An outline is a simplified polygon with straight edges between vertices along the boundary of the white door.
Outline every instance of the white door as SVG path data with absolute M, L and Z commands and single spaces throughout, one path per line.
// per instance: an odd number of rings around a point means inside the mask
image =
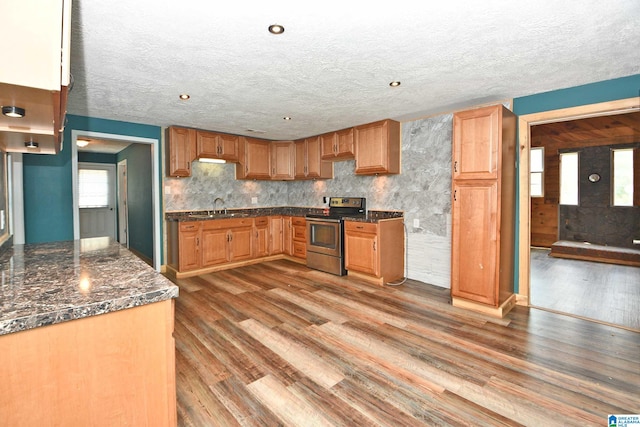
M 111 164 L 87 163 L 78 162 L 78 187 L 80 238 L 99 237 L 106 236 L 116 240 L 116 219 L 115 208 L 116 204 L 115 179 L 115 165 Z
M 118 230 L 118 239 L 119 243 L 128 247 L 128 223 L 127 182 L 127 160 L 125 159 L 117 163 L 118 185 Z

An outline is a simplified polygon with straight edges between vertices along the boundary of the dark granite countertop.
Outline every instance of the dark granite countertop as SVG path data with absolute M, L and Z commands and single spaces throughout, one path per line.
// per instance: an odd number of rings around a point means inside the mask
M 117 243 L 110 242 L 106 237 L 51 243 L 16 245 L 0 254 L 0 266 L 2 277 L 0 285 L 0 335 L 6 334 L 81 318 L 102 314 L 170 299 L 178 296 L 178 288 L 169 279 L 158 273 L 128 250 Z
M 324 212 L 322 208 L 304 207 L 272 207 L 264 208 L 229 209 L 225 211 L 211 210 L 168 212 L 164 215 L 167 221 L 176 221 L 181 222 L 236 218 L 258 217 L 263 216 L 277 215 L 296 216 L 303 217 L 307 215 L 320 215 Z M 344 218 L 349 220 L 365 222 L 377 222 L 384 219 L 403 218 L 403 211 L 396 211 L 369 210 L 366 217 L 354 218 Z

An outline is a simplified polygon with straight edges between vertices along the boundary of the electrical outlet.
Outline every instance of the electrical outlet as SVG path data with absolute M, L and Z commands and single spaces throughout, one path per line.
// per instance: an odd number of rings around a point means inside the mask
M 415 218 L 413 221 L 413 227 L 415 228 L 419 228 L 420 226 L 420 222 L 418 218 Z
M 256 197 L 252 197 L 251 199 L 251 203 L 255 205 L 256 204 L 258 203 L 258 198 Z
M 165 186 L 164 187 L 164 192 L 166 195 L 170 195 L 171 193 L 171 186 L 167 185 Z

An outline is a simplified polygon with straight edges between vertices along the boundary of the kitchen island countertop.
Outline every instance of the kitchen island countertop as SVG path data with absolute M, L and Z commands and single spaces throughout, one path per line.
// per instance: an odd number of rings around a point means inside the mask
M 98 315 L 166 300 L 178 296 L 178 287 L 124 247 L 105 238 L 94 238 L 70 241 L 34 244 L 16 245 L 0 254 L 0 335 L 7 334 L 81 318 Z

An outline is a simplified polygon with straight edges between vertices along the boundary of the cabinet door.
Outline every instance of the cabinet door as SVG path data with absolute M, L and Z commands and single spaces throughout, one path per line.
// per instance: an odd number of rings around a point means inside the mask
M 179 235 L 179 252 L 178 256 L 179 262 L 179 271 L 187 271 L 196 269 L 200 267 L 200 230 L 198 226 L 193 225 L 193 228 L 184 230 L 182 226 Z
M 270 217 L 269 222 L 270 243 L 269 250 L 269 255 L 279 254 L 284 253 L 283 218 L 278 216 L 276 217 Z
M 197 157 L 218 158 L 219 154 L 218 143 L 218 134 L 211 132 L 197 131 Z
M 321 151 L 321 158 L 325 160 L 334 160 L 336 155 L 337 148 L 336 143 L 336 132 L 331 132 L 326 134 L 320 135 Z
M 229 257 L 230 261 L 234 261 L 252 258 L 252 241 L 253 227 L 247 227 L 245 228 L 230 229 L 230 252 Z
M 270 146 L 268 141 L 249 138 L 245 138 L 245 169 L 244 177 L 248 179 L 271 179 L 270 159 L 271 160 Z
M 191 175 L 191 162 L 196 158 L 196 131 L 192 129 L 170 127 L 167 132 L 168 133 L 167 144 L 167 175 L 171 177 L 185 177 Z
M 365 233 L 350 231 L 345 231 L 345 268 L 348 270 L 356 271 L 377 276 L 379 275 L 378 258 L 378 243 L 377 234 Z
M 355 174 L 391 174 L 400 172 L 400 146 L 399 123 L 389 120 L 385 120 L 360 126 L 354 128 L 354 135 L 356 158 Z
M 295 163 L 294 159 L 295 153 L 295 147 L 293 141 L 286 141 L 284 142 L 274 142 L 270 143 L 271 155 L 271 178 L 277 180 L 288 180 L 293 179 L 294 175 L 293 167 Z
M 336 135 L 335 140 L 336 148 L 334 153 L 336 158 L 343 159 L 354 159 L 354 133 L 353 128 L 349 128 L 339 131 L 335 132 Z
M 218 134 L 217 142 L 218 146 L 218 154 L 219 158 L 226 160 L 230 162 L 235 162 L 239 161 L 239 137 L 236 135 Z
M 202 232 L 201 238 L 202 242 L 202 267 L 223 263 L 228 261 L 228 253 L 227 230 L 221 229 L 208 230 L 205 228 Z
M 285 216 L 282 221 L 283 225 L 283 252 L 288 255 L 293 255 L 292 243 L 293 231 L 292 233 L 291 217 Z
M 295 179 L 305 179 L 307 176 L 307 158 L 306 149 L 307 145 L 305 140 L 299 140 L 294 142 L 295 148 L 295 160 L 294 175 Z
M 269 228 L 266 226 L 255 227 L 254 236 L 255 236 L 254 243 L 254 250 L 253 257 L 263 257 L 269 255 Z
M 495 306 L 498 300 L 497 265 L 497 227 L 499 222 L 497 204 L 497 181 L 472 181 L 461 180 L 453 182 L 452 219 L 452 228 L 451 295 Z
M 453 179 L 497 179 L 499 147 L 501 142 L 501 126 L 499 122 L 500 112 L 502 107 L 498 105 L 456 113 L 453 119 L 453 156 L 452 169 Z

